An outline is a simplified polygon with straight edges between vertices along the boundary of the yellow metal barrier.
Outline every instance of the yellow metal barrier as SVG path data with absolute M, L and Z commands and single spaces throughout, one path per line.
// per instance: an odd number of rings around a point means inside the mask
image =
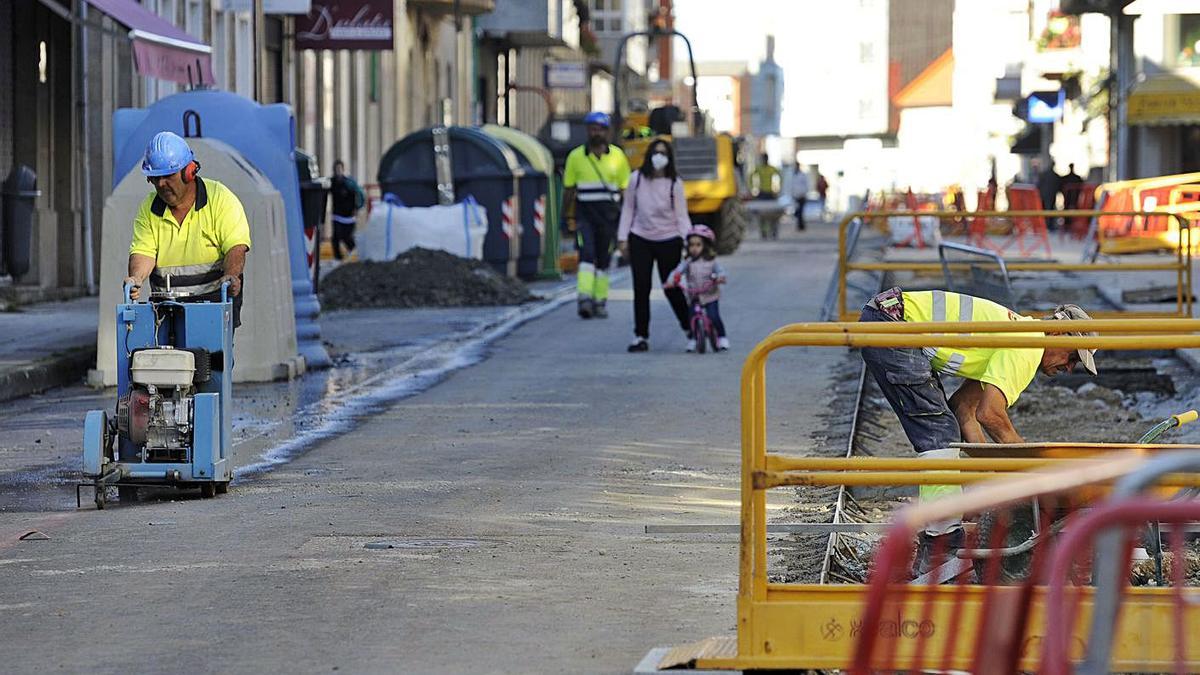
M 1103 460 L 1055 459 L 1044 457 L 943 459 L 895 458 L 836 459 L 772 455 L 766 453 L 766 360 L 772 352 L 785 347 L 830 346 L 865 347 L 954 347 L 1083 348 L 1129 350 L 1200 347 L 1200 319 L 1055 321 L 1056 330 L 1085 330 L 1115 334 L 1089 337 L 1058 335 L 1003 335 L 1030 329 L 1020 322 L 888 323 L 801 323 L 779 328 L 756 346 L 746 358 L 741 377 L 742 453 L 737 637 L 717 637 L 672 649 L 662 660 L 660 667 L 685 665 L 702 669 L 819 669 L 848 667 L 867 586 L 768 583 L 766 489 L 787 485 L 904 485 L 964 483 L 1019 475 L 1019 480 L 988 484 L 954 499 L 939 500 L 906 512 L 910 518 L 930 522 L 966 512 L 974 512 L 1053 488 L 1109 484 L 1133 470 L 1152 452 L 1197 447 L 1163 444 L 1020 444 L 1021 449 L 1045 447 L 1081 456 L 1091 452 L 1108 453 Z M 1127 596 L 1147 613 L 1152 629 L 1163 615 L 1156 608 L 1173 606 L 1169 588 L 1133 588 Z M 913 586 L 909 596 L 915 608 L 927 600 L 963 603 L 962 590 L 936 586 Z M 977 595 L 1009 589 L 967 589 L 966 613 L 980 610 Z M 1172 476 L 1166 484 L 1189 486 L 1200 484 L 1195 475 Z M 1039 470 L 1051 466 L 1068 466 L 1072 470 L 1048 474 Z M 972 330 L 976 335 L 952 334 L 957 330 Z M 970 651 L 970 643 L 955 648 Z
M 940 262 L 925 261 L 854 262 L 847 259 L 847 228 L 854 219 L 884 219 L 894 216 L 928 216 L 940 218 L 964 218 L 985 217 L 1008 218 L 1039 217 L 1162 216 L 1176 219 L 1188 245 L 1177 247 L 1175 262 L 1121 263 L 1071 263 L 1026 261 L 1006 263 L 1005 267 L 1011 271 L 1084 272 L 1144 272 L 1153 271 L 1176 272 L 1176 307 L 1174 312 L 1116 312 L 1100 310 L 1089 313 L 1098 318 L 1116 316 L 1129 318 L 1142 317 L 1183 318 L 1192 316 L 1192 250 L 1189 222 L 1184 214 L 1165 210 L 1147 211 L 1105 211 L 1078 210 L 1044 211 L 931 211 L 927 212 L 901 211 L 860 212 L 847 214 L 840 222 L 838 228 L 838 261 L 837 316 L 843 321 L 855 321 L 859 315 L 847 307 L 847 275 L 853 271 L 884 271 L 939 272 L 943 269 Z M 950 269 L 968 269 L 971 265 L 982 266 L 989 263 L 947 263 Z

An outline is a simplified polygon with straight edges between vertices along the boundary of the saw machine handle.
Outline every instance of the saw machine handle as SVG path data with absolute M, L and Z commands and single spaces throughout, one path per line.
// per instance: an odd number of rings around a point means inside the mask
M 1196 410 L 1191 410 L 1168 417 L 1157 424 L 1143 435 L 1138 442 L 1143 444 L 1154 443 L 1168 430 L 1179 427 L 1197 420 L 1198 414 Z
M 1175 420 L 1175 426 L 1178 427 L 1196 421 L 1200 415 L 1196 410 L 1191 410 L 1178 414 L 1172 416 L 1172 419 Z

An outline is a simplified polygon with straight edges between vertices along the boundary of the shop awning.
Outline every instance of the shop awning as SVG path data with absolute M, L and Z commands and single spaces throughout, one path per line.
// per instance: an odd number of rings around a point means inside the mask
M 187 84 L 197 85 L 202 84 L 211 85 L 214 81 L 211 63 L 211 47 L 198 40 L 177 26 L 147 9 L 133 0 L 86 0 L 89 4 L 130 29 L 128 35 L 132 42 L 136 70 L 140 75 Z
M 1179 69 L 1150 76 L 1135 87 L 1127 101 L 1127 118 L 1130 125 L 1163 125 L 1200 124 L 1200 69 Z

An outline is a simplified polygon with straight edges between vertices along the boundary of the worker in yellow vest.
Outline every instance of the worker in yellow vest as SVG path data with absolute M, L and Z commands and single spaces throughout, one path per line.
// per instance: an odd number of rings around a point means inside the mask
M 961 441 L 972 443 L 1023 443 L 1007 413 L 1039 371 L 1048 376 L 1071 371 L 1079 364 L 1096 375 L 1095 350 L 1051 348 L 961 348 L 927 347 L 923 348 L 862 348 L 862 359 L 898 417 L 907 436 L 917 453 L 926 458 L 957 457 L 959 453 L 949 445 Z M 1036 321 L 992 301 L 969 295 L 939 290 L 906 292 L 895 287 L 874 297 L 863 309 L 860 321 L 953 322 L 962 321 Z M 964 545 L 960 521 L 932 525 L 921 534 L 913 574 L 928 572 L 930 551 L 951 551 Z M 1090 320 L 1090 316 L 1075 304 L 1060 305 L 1048 319 L 1067 320 Z M 920 499 L 929 500 L 960 492 L 960 487 L 935 485 L 920 487 Z M 948 399 L 939 375 L 962 377 L 962 384 Z M 1030 324 L 1031 331 L 1006 335 L 1039 335 L 1055 332 Z M 1072 333 L 1076 335 L 1092 335 L 1096 333 Z
M 591 112 L 585 118 L 588 142 L 576 148 L 567 155 L 563 177 L 564 192 L 563 196 L 564 218 L 568 231 L 575 237 L 579 258 L 577 277 L 577 312 L 582 319 L 607 318 L 606 302 L 609 290 L 609 268 L 617 240 L 622 194 L 628 185 L 631 173 L 627 157 L 621 149 L 609 142 L 611 119 L 607 113 Z

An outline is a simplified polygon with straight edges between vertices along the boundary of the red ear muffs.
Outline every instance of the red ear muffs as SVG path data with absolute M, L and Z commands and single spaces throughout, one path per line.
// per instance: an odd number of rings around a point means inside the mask
M 194 182 L 199 166 L 197 162 L 191 161 L 182 171 L 182 180 L 186 183 Z

